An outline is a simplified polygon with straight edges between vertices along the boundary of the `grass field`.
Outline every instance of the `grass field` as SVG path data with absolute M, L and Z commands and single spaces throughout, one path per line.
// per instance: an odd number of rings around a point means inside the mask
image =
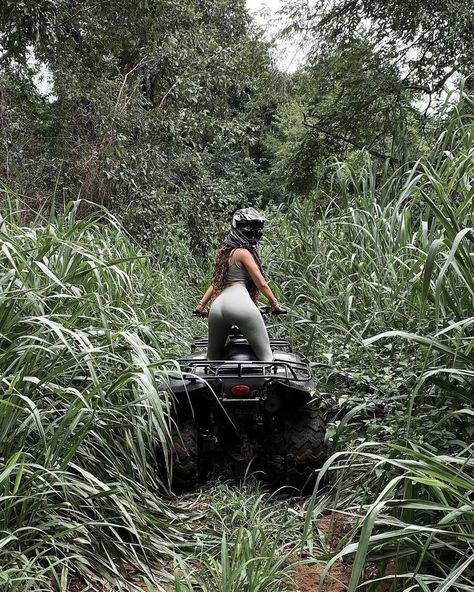
M 202 321 L 190 321 L 190 311 L 208 274 L 184 242 L 172 245 L 172 259 L 142 253 L 116 220 L 103 210 L 83 219 L 76 214 L 81 202 L 70 203 L 64 212 L 24 222 L 26 202 L 2 187 L 2 215 L 0 219 L 0 409 L 0 589 L 10 592 L 66 590 L 73 585 L 83 590 L 129 589 L 244 592 L 297 590 L 294 580 L 299 565 L 322 564 L 322 577 L 342 558 L 350 570 L 348 591 L 373 580 L 373 590 L 383 581 L 394 590 L 469 592 L 474 586 L 473 328 L 474 324 L 474 129 L 472 100 L 465 96 L 451 113 L 432 150 L 425 159 L 391 173 L 379 169 L 369 160 L 356 170 L 344 162 L 334 166 L 333 197 L 343 197 L 345 205 L 322 212 L 314 201 L 299 199 L 268 213 L 272 221 L 263 250 L 270 280 L 292 314 L 274 332 L 285 331 L 310 362 L 320 385 L 317 394 L 329 420 L 328 440 L 333 454 L 321 472 L 330 483 L 304 500 L 264 491 L 251 477 L 244 484 L 218 483 L 181 499 L 168 495 L 167 482 L 156 471 L 155 448 L 170 445 L 170 399 L 160 379 L 173 367 L 173 358 L 185 352 L 194 334 L 206 329 Z M 344 530 L 332 545 L 330 530 L 321 528 L 321 520 L 329 516 L 344 517 Z

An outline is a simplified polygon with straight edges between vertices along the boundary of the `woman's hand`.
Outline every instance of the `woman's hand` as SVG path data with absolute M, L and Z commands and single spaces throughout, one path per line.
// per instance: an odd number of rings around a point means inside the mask
M 208 310 L 203 305 L 199 304 L 194 308 L 193 313 L 199 316 L 207 317 L 208 315 Z
M 208 309 L 205 307 L 212 297 L 214 293 L 214 288 L 212 283 L 208 288 L 203 296 L 194 309 L 193 314 L 200 316 L 207 317 L 209 313 Z
M 287 312 L 280 305 L 277 300 L 275 300 L 271 302 L 269 311 L 269 315 L 276 314 L 281 314 Z

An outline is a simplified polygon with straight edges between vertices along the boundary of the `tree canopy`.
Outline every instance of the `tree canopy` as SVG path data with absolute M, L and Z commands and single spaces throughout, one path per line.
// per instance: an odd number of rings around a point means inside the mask
M 399 1 L 389 4 L 365 0 L 290 1 L 285 8 L 292 30 L 304 30 L 312 48 L 304 65 L 294 74 L 279 72 L 260 33 L 252 23 L 243 0 L 152 0 L 105 2 L 62 0 L 5 0 L 1 3 L 0 64 L 0 177 L 18 192 L 27 194 L 41 207 L 49 203 L 49 187 L 56 186 L 56 202 L 80 195 L 90 201 L 105 204 L 121 216 L 127 227 L 148 246 L 166 228 L 192 236 L 192 240 L 206 250 L 209 219 L 218 224 L 240 205 L 279 203 L 296 193 L 307 195 L 332 173 L 327 161 L 351 157 L 357 160 L 365 150 L 381 165 L 395 167 L 411 160 L 425 145 L 429 102 L 424 99 L 441 90 L 449 77 L 466 75 L 472 68 L 472 14 L 468 0 L 445 2 Z M 50 96 L 44 97 L 36 81 L 39 66 L 48 71 L 53 82 Z
M 131 228 L 147 240 L 176 219 L 185 220 L 194 237 L 204 232 L 211 211 L 226 215 L 237 205 L 264 198 L 268 183 L 263 135 L 273 119 L 280 76 L 271 64 L 266 47 L 253 28 L 243 1 L 216 0 L 203 2 L 191 0 L 148 2 L 83 2 L 79 9 L 76 2 L 60 0 L 37 5 L 32 2 L 6 3 L 2 14 L 6 32 L 1 39 L 3 51 L 2 71 L 4 115 L 9 124 L 2 129 L 5 161 L 12 163 L 1 175 L 20 192 L 30 192 L 32 176 L 36 185 L 55 183 L 64 195 L 78 195 L 119 210 Z M 32 81 L 33 73 L 29 52 L 48 67 L 54 82 L 52 102 L 40 97 Z M 26 162 L 36 170 L 26 179 L 23 172 Z M 24 142 L 19 138 L 34 137 L 34 142 Z M 22 104 L 22 115 L 16 112 Z
M 391 2 L 376 0 L 294 0 L 286 3 L 285 12 L 291 19 L 291 28 L 303 30 L 313 36 L 317 46 L 340 44 L 354 37 L 368 39 L 379 54 L 403 71 L 403 81 L 405 85 L 430 94 L 440 91 L 448 79 L 455 75 L 467 77 L 471 74 L 474 60 L 474 12 L 471 0 L 452 0 L 448 2 L 441 0 L 395 0 Z

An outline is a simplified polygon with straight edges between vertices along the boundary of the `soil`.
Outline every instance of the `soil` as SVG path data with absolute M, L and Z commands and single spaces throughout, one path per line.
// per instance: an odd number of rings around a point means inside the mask
M 326 575 L 321 586 L 321 577 L 326 565 L 322 562 L 316 564 L 317 556 L 312 557 L 308 555 L 302 559 L 314 559 L 315 563 L 298 565 L 295 570 L 295 587 L 293 592 L 345 592 L 351 575 L 351 570 L 350 565 L 345 564 L 340 560 L 336 562 L 331 568 L 330 572 Z M 318 529 L 325 540 L 326 545 L 332 549 L 336 547 L 341 540 L 349 531 L 351 527 L 350 521 L 342 515 L 334 512 L 333 514 L 322 517 L 317 524 Z
M 351 575 L 351 565 L 339 559 L 321 581 L 326 565 L 322 560 L 319 564 L 317 555 L 312 556 L 308 555 L 299 559 L 313 559 L 314 563 L 299 565 L 295 568 L 295 586 L 292 592 L 346 592 Z M 351 530 L 351 523 L 346 517 L 340 514 L 334 513 L 320 519 L 317 524 L 318 529 L 324 538 L 326 545 L 334 550 L 341 540 Z M 381 583 L 377 588 L 378 592 L 388 592 L 392 582 L 388 580 Z M 376 567 L 368 565 L 366 569 L 366 576 L 376 577 Z M 385 573 L 388 575 L 389 570 Z
M 349 565 L 344 565 L 341 561 L 337 561 L 331 569 L 329 574 L 325 577 L 322 587 L 320 587 L 321 581 L 321 575 L 325 568 L 325 564 L 314 564 L 297 566 L 295 573 L 295 577 L 296 585 L 293 592 L 345 592 L 351 575 L 351 570 Z
M 68 588 L 68 592 L 82 592 L 86 587 L 86 585 L 82 579 L 74 577 L 74 578 L 69 581 Z

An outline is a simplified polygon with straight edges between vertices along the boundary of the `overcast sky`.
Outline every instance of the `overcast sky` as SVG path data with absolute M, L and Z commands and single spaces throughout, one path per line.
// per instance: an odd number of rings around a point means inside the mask
M 267 39 L 274 39 L 282 25 L 282 23 L 277 23 L 277 13 L 283 2 L 280 0 L 246 0 L 247 9 L 259 25 L 267 31 Z M 289 72 L 294 71 L 303 60 L 304 56 L 304 51 L 299 48 L 297 41 L 278 40 L 276 44 L 276 49 L 275 56 L 278 67 L 283 70 Z

